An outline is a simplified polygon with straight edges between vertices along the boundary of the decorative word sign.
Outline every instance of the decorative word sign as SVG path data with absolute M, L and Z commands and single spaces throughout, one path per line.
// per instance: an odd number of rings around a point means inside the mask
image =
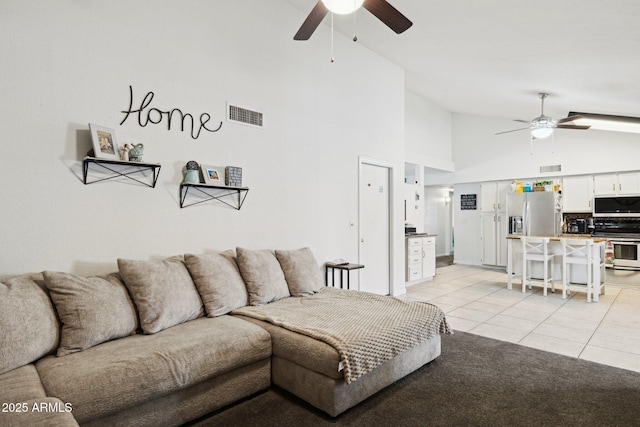
M 461 196 L 461 200 L 460 207 L 461 205 L 461 210 L 476 210 L 477 208 L 477 195 L 475 194 L 462 194 Z
M 127 120 L 132 113 L 137 113 L 138 124 L 142 127 L 146 127 L 149 123 L 154 124 L 159 124 L 164 120 L 166 120 L 168 130 L 171 130 L 173 119 L 177 116 L 183 132 L 185 128 L 185 120 L 190 127 L 190 134 L 193 139 L 197 139 L 200 135 L 201 131 L 216 132 L 222 128 L 222 121 L 215 129 L 207 126 L 208 122 L 212 119 L 208 113 L 202 113 L 199 117 L 199 124 L 196 124 L 194 117 L 188 113 L 183 113 L 180 109 L 176 108 L 164 111 L 157 108 L 148 108 L 154 97 L 154 93 L 149 91 L 142 100 L 138 109 L 133 109 L 133 89 L 130 85 L 130 101 L 128 110 L 120 111 L 126 115 L 120 123 L 121 126 Z

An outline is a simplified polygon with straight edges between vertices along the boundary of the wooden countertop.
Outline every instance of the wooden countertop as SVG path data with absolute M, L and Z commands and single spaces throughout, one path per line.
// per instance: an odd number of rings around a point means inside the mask
M 601 237 L 593 237 L 587 234 L 561 234 L 557 237 L 553 236 L 528 236 L 531 237 L 540 237 L 544 238 L 545 237 L 550 239 L 550 241 L 560 241 L 560 238 L 577 239 L 589 239 L 596 243 L 606 242 L 608 239 Z M 524 236 L 516 235 L 507 235 L 506 239 L 519 239 Z

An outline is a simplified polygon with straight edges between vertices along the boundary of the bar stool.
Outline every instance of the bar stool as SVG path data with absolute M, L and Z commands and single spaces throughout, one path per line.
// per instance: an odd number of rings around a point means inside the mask
M 527 237 L 523 236 L 521 239 L 523 249 L 522 278 L 522 292 L 525 293 L 527 284 L 531 290 L 531 273 L 530 262 L 542 262 L 544 267 L 543 284 L 543 295 L 547 297 L 547 283 L 551 282 L 551 289 L 555 294 L 554 275 L 554 263 L 555 255 L 548 252 L 548 248 L 549 238 L 543 237 Z M 550 275 L 548 270 L 551 270 Z
M 570 282 L 567 280 L 569 265 L 572 264 L 584 265 L 586 267 L 587 279 L 586 288 L 587 286 L 587 302 L 591 302 L 591 298 L 594 291 L 593 274 L 593 268 L 594 268 L 592 255 L 593 241 L 590 239 L 578 239 L 560 238 L 562 248 L 563 288 L 563 299 L 566 299 L 567 294 L 570 294 Z M 595 294 L 593 299 L 596 299 Z

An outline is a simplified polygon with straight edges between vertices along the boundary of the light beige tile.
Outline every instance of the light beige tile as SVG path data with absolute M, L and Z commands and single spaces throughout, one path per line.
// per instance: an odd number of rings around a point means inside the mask
M 460 318 L 452 316 L 447 316 L 446 319 L 452 329 L 467 332 L 480 324 L 481 322 Z
M 594 333 L 594 330 L 589 330 L 574 328 L 566 325 L 564 326 L 560 326 L 546 322 L 541 324 L 532 331 L 536 334 L 557 338 L 582 344 L 587 344 L 587 343 Z
M 500 326 L 483 323 L 470 330 L 469 332 L 474 334 L 483 336 L 507 342 L 516 343 L 525 336 L 527 332 L 520 330 L 508 328 Z
M 478 322 L 483 322 L 494 316 L 494 313 L 489 313 L 481 311 L 469 309 L 462 307 L 452 311 L 449 315 L 457 317 Z
M 541 322 L 548 318 L 550 314 L 544 311 L 532 309 L 525 309 L 519 308 L 514 306 L 504 310 L 501 314 L 508 316 Z
M 591 339 L 588 344 L 594 346 L 635 354 L 640 356 L 640 340 L 631 339 L 629 338 L 621 339 L 619 337 L 598 332 L 596 332 Z
M 640 355 L 604 348 L 591 345 L 587 345 L 580 356 L 580 359 L 588 360 L 599 363 L 624 369 L 632 370 L 640 373 Z
M 622 324 L 622 325 L 610 322 L 605 318 L 598 327 L 597 332 L 608 335 L 626 339 L 640 340 L 640 327 L 633 327 L 627 324 Z
M 577 358 L 585 346 L 582 344 L 558 338 L 532 333 L 530 333 L 518 342 L 518 344 L 568 356 Z
M 502 312 L 507 308 L 505 306 L 492 304 L 486 302 L 478 301 L 473 301 L 464 306 L 465 308 L 482 311 L 484 312 L 496 314 Z
M 524 332 L 530 332 L 536 328 L 539 324 L 539 321 L 525 319 L 501 314 L 499 314 L 491 318 L 486 321 L 485 324 L 490 325 L 494 325 L 506 328 L 512 329 Z

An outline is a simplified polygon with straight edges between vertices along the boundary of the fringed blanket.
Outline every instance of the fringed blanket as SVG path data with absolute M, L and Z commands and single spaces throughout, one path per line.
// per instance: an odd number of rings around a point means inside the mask
M 438 334 L 452 333 L 443 313 L 438 307 L 428 303 L 416 301 L 407 301 L 360 291 L 338 289 L 327 287 L 315 295 L 299 298 L 286 298 L 263 306 L 248 306 L 235 310 L 231 313 L 250 317 L 270 323 L 324 342 L 336 349 L 340 355 L 345 380 L 348 384 L 402 352 L 417 345 Z

